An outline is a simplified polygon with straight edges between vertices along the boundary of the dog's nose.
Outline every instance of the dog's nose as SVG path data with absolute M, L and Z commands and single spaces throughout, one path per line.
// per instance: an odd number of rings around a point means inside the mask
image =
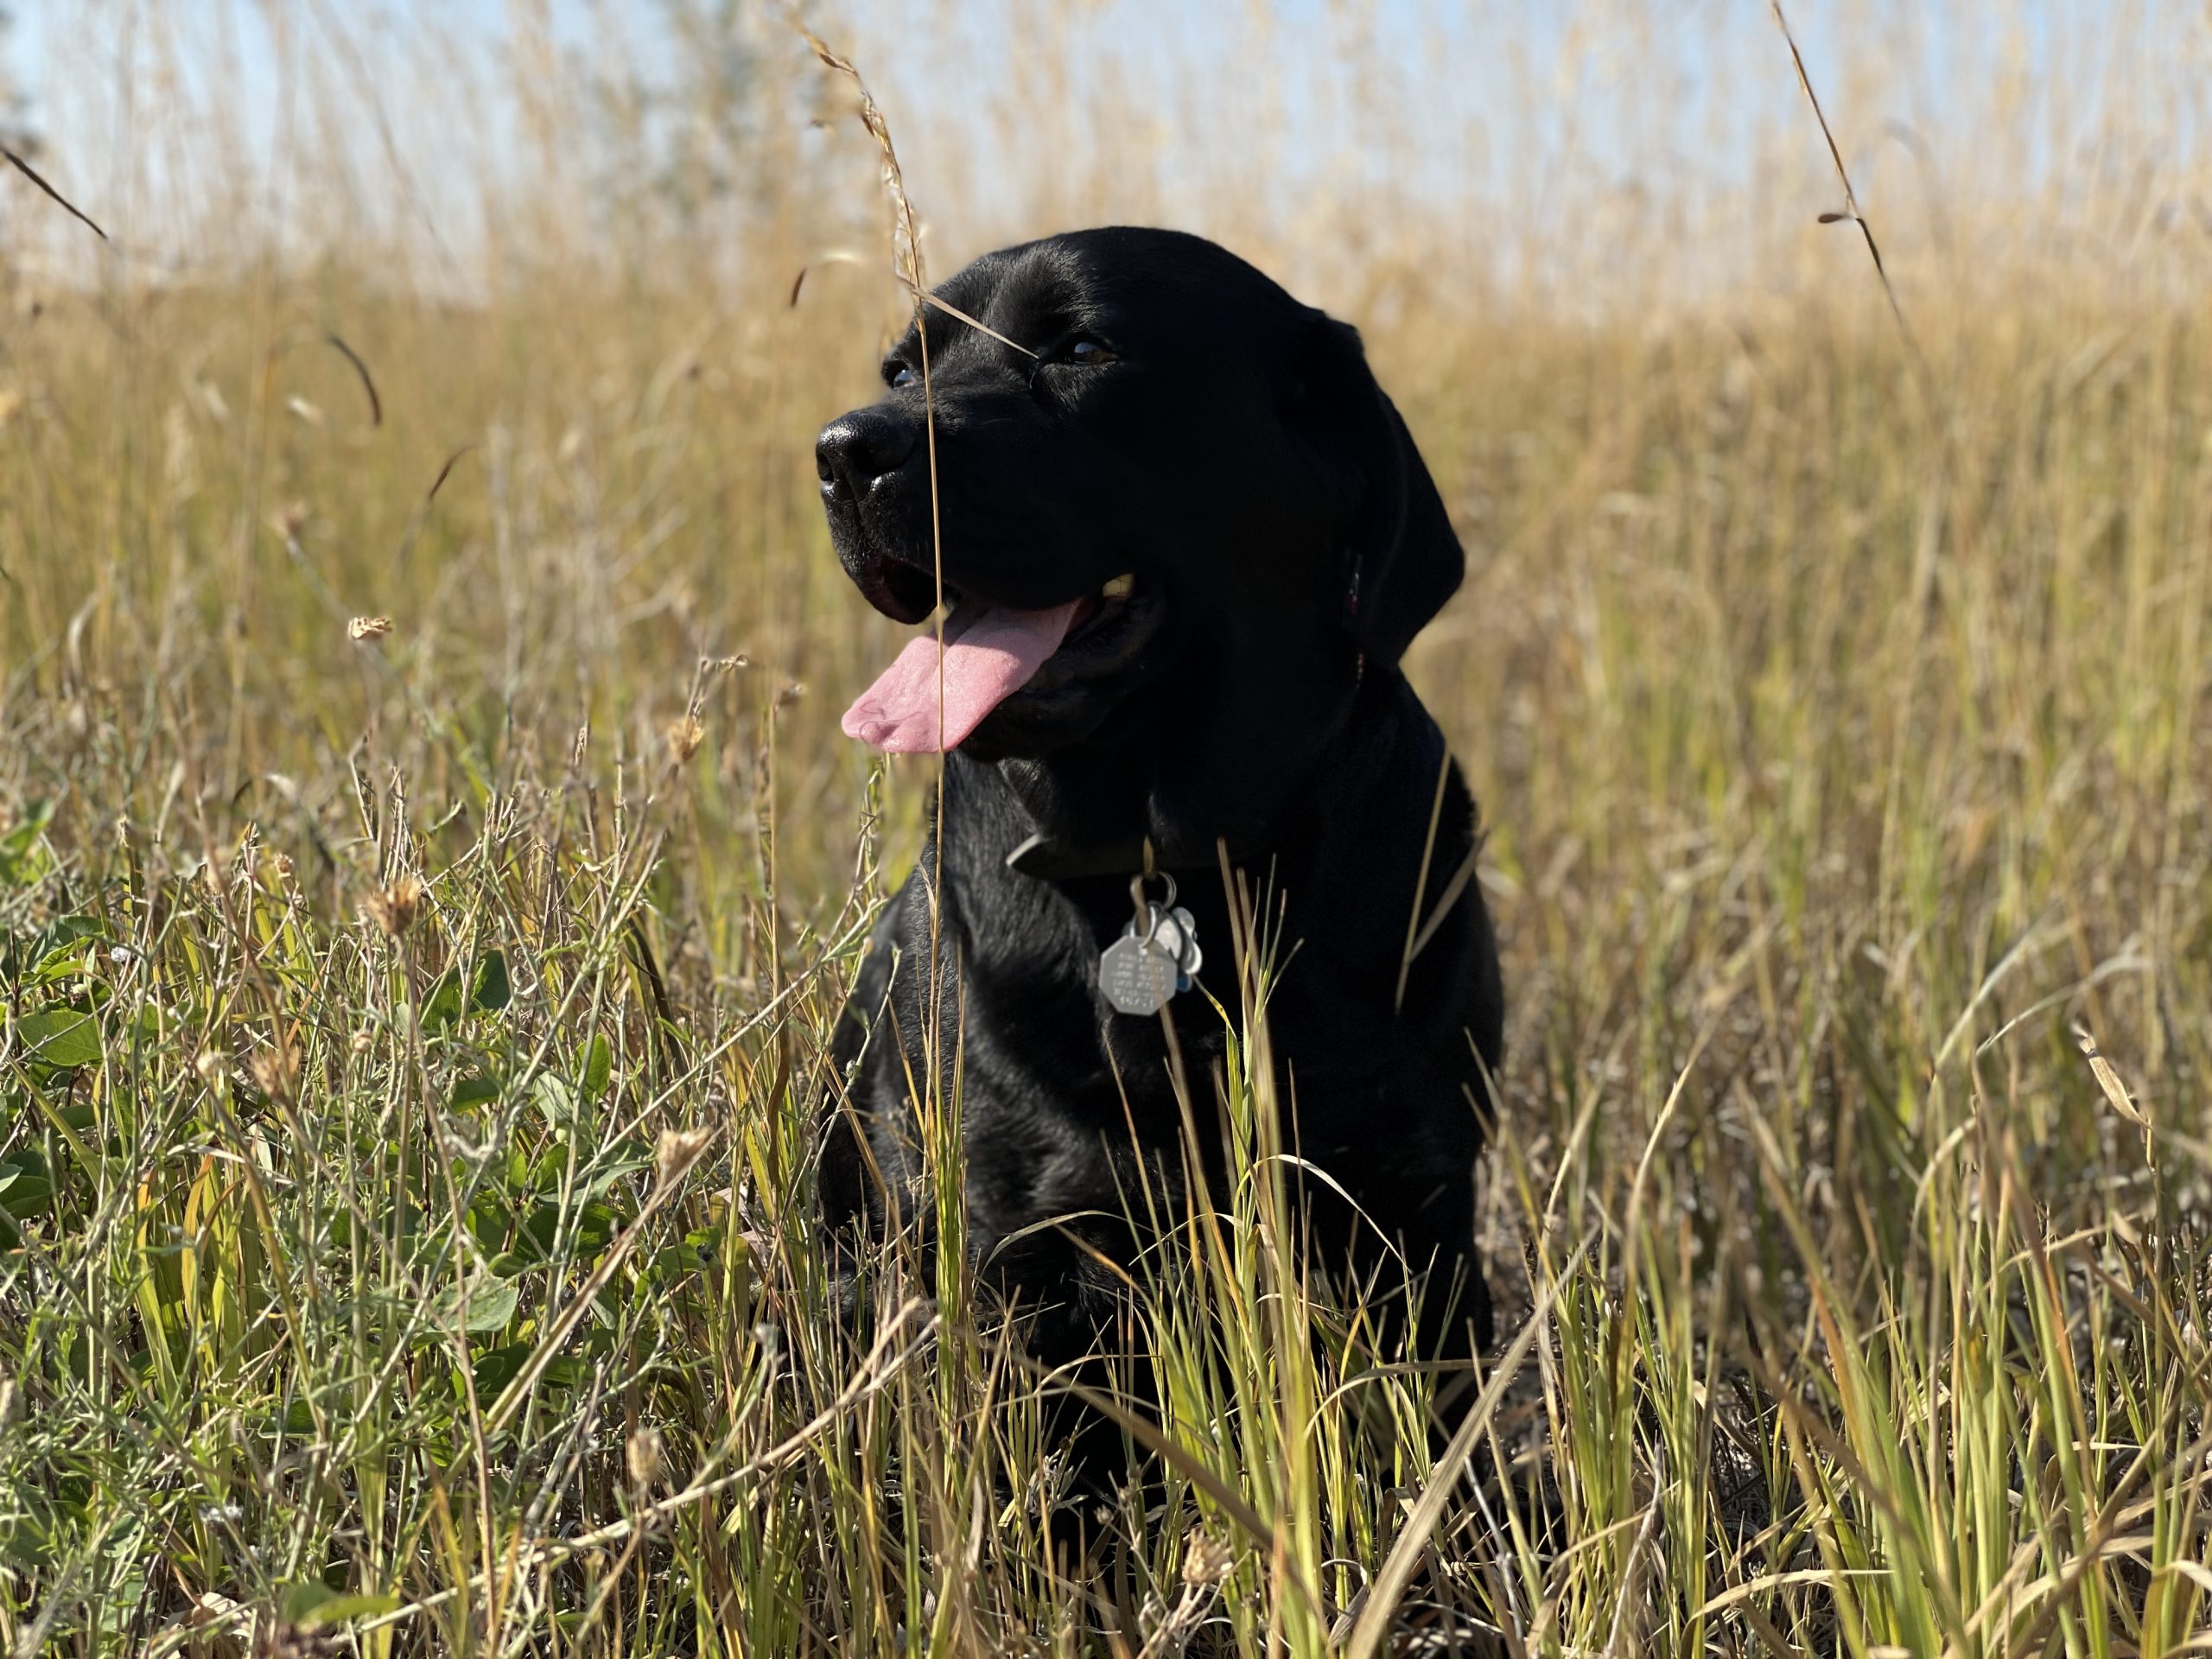
M 880 479 L 897 470 L 911 456 L 917 444 L 917 424 L 889 411 L 864 408 L 842 416 L 822 429 L 817 446 L 817 471 L 824 495 L 835 499 L 858 499 Z

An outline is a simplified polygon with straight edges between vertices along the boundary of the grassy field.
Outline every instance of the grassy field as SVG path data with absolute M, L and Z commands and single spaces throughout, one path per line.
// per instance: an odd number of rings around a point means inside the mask
M 881 762 L 838 734 L 836 715 L 894 645 L 836 568 L 813 498 L 812 433 L 868 391 L 892 289 L 865 135 L 848 130 L 825 209 L 795 185 L 755 206 L 761 252 L 739 270 L 642 219 L 587 258 L 519 211 L 493 281 L 466 295 L 381 257 L 256 255 L 188 278 L 113 257 L 76 281 L 0 256 L 0 1640 L 15 1654 L 1355 1653 L 2154 1656 L 2212 1648 L 2212 303 L 2145 267 L 1905 257 L 1898 276 L 1920 354 L 1898 335 L 1851 229 L 1749 292 L 1593 316 L 1522 294 L 1471 304 L 1427 243 L 1371 236 L 1335 307 L 1364 326 L 1470 546 L 1469 582 L 1408 659 L 1482 801 L 1511 1010 L 1499 1138 L 1483 1179 L 1500 1335 L 1470 1435 L 1440 1466 L 1422 1424 L 1430 1379 L 1363 1357 L 1353 1318 L 1301 1281 L 1265 1173 L 1279 1102 L 1262 1061 L 1211 1090 L 1259 1173 L 1164 1248 L 1149 1288 L 1170 1473 L 1078 1516 L 1039 1431 L 1049 1390 L 976 1313 L 957 1263 L 926 1280 L 888 1251 L 874 1324 L 855 1338 L 831 1318 L 807 1163 L 827 1035 L 874 908 L 911 857 L 933 768 Z M 849 110 L 848 89 L 798 65 L 771 108 Z

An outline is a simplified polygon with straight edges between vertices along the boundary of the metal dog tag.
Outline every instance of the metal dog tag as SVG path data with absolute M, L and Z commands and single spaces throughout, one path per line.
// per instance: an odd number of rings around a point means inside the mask
M 1195 938 L 1195 921 L 1189 911 L 1178 906 L 1162 913 L 1158 906 L 1152 906 L 1153 941 L 1176 958 L 1179 978 L 1178 991 L 1187 989 L 1203 963 L 1203 954 Z
M 1147 929 L 1141 937 L 1134 919 L 1119 939 L 1102 955 L 1099 985 L 1111 1005 L 1121 1013 L 1142 1015 L 1158 1013 L 1177 994 L 1188 989 L 1204 959 L 1195 938 L 1195 921 L 1189 911 L 1173 905 L 1174 889 L 1170 878 L 1166 906 L 1147 902 Z
M 1100 986 L 1109 1003 L 1120 1013 L 1138 1015 L 1157 1014 L 1179 990 L 1179 969 L 1177 959 L 1154 940 L 1137 938 L 1133 927 L 1103 953 L 1100 964 Z

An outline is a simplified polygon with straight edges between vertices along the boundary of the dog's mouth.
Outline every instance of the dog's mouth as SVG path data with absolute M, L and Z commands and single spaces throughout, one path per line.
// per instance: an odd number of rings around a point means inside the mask
M 1003 703 L 1043 702 L 1113 677 L 1132 663 L 1157 632 L 1163 613 L 1160 595 L 1126 573 L 1070 601 L 1041 609 L 1021 609 L 947 583 L 944 590 L 947 611 L 940 627 L 914 639 L 847 711 L 842 725 L 846 734 L 889 753 L 933 753 L 955 749 Z

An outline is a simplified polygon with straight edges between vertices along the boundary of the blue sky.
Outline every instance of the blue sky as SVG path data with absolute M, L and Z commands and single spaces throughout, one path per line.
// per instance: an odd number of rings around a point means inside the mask
M 1440 0 L 1378 0 L 1345 9 L 1321 0 L 1281 0 L 1268 9 L 1287 31 L 1314 31 L 1310 71 L 1325 71 L 1326 37 L 1315 28 L 1333 12 L 1367 12 L 1379 39 L 1433 35 L 1455 60 L 1430 66 L 1478 95 L 1497 87 L 1516 56 L 1544 62 L 1579 22 L 1603 29 L 1616 8 L 1569 0 L 1509 0 L 1484 6 Z M 1895 63 L 1907 79 L 1942 87 L 1958 58 L 2005 32 L 2018 29 L 2039 57 L 2056 21 L 2105 12 L 2107 0 L 2033 0 L 2006 5 L 1972 0 L 1929 5 L 1847 5 L 1796 0 L 1792 24 L 1815 67 L 1836 63 L 1850 32 L 1923 11 L 1916 28 L 1895 30 Z M 109 48 L 151 16 L 147 0 L 9 0 L 16 27 L 6 57 L 35 109 L 51 115 L 68 100 L 60 79 L 84 67 L 71 54 L 93 37 Z M 491 51 L 524 10 L 509 0 L 279 0 L 276 10 L 308 33 L 323 18 L 373 19 L 402 34 L 443 33 L 466 50 Z M 155 0 L 178 37 L 203 55 L 234 48 L 246 83 L 240 103 L 270 109 L 283 64 L 257 0 Z M 1698 83 L 1713 41 L 1738 33 L 1778 54 L 1765 0 L 1664 0 L 1642 9 L 1660 23 L 1667 67 Z M 887 90 L 902 82 L 899 64 L 929 33 L 943 34 L 941 17 L 893 2 L 842 9 L 847 16 L 807 15 Z M 1146 37 L 1188 54 L 1225 39 L 1243 0 L 1185 7 L 1173 0 L 1103 5 L 1090 0 L 1085 8 L 1127 21 L 1123 35 L 1141 61 Z M 665 51 L 670 38 L 661 0 L 601 7 L 591 0 L 543 0 L 543 10 L 563 47 L 588 51 L 597 34 L 596 18 L 613 17 L 633 46 Z M 977 0 L 932 9 L 934 13 L 968 19 L 974 38 L 1003 36 L 1007 17 L 1030 0 Z M 913 103 L 941 99 L 942 88 L 925 81 L 899 88 Z M 1774 98 L 1795 98 L 1785 73 L 1768 90 Z M 1502 135 L 1508 143 L 1541 141 L 1534 132 Z M 1602 107 L 1581 111 L 1602 124 Z
M 1467 219 L 1469 237 L 1571 238 L 1596 213 L 1627 213 L 1740 230 L 1781 212 L 1799 226 L 1837 195 L 1765 0 L 1289 0 L 1268 7 L 1223 0 L 844 0 L 808 16 L 860 63 L 893 118 L 918 200 L 965 204 L 982 238 L 1051 228 L 1050 216 L 1124 211 L 1114 191 L 1056 204 L 1060 177 L 1109 175 L 1123 157 L 1145 182 L 1125 198 L 1198 229 L 1228 221 L 1266 194 L 1286 225 L 1368 191 L 1389 190 Z M 9 77 L 29 97 L 52 173 L 97 200 L 187 200 L 196 188 L 184 159 L 201 130 L 223 126 L 258 161 L 283 154 L 284 134 L 322 123 L 352 149 L 364 195 L 375 199 L 387 174 L 429 196 L 449 176 L 524 164 L 512 66 L 497 68 L 516 19 L 543 10 L 559 48 L 579 60 L 607 56 L 610 34 L 648 82 L 677 67 L 671 8 L 714 12 L 719 0 L 15 0 Z M 2143 177 L 2178 197 L 2202 184 L 2203 86 L 2212 85 L 2212 13 L 2183 0 L 1794 0 L 1791 21 L 1865 198 L 1923 215 L 1931 188 L 1958 196 L 2094 195 Z M 1007 141 L 1006 113 L 1045 96 L 1080 109 L 1090 166 Z M 163 74 L 188 87 L 204 118 L 190 134 L 142 118 Z M 795 77 L 815 74 L 787 31 L 756 29 L 763 59 Z M 1263 162 L 1247 153 L 1242 134 L 1262 124 L 1271 136 Z M 378 89 L 338 110 L 321 87 Z M 1985 140 L 1999 118 L 2011 136 L 2001 147 Z

